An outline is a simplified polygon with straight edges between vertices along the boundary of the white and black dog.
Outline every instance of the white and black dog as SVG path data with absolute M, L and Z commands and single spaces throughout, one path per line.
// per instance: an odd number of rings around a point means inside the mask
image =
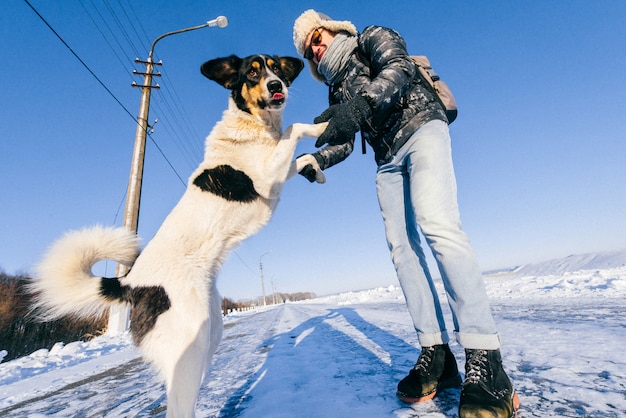
M 324 182 L 323 174 L 311 156 L 301 157 L 292 162 L 297 142 L 304 137 L 317 138 L 328 124 L 294 124 L 282 132 L 282 114 L 288 94 L 287 88 L 304 67 L 299 58 L 255 55 L 245 58 L 233 56 L 208 61 L 201 66 L 201 73 L 232 91 L 227 109 L 206 140 L 204 160 L 191 176 L 186 191 L 153 238 L 139 254 L 139 242 L 134 234 L 123 228 L 96 227 L 68 233 L 53 245 L 38 266 L 30 289 L 36 296 L 35 308 L 45 320 L 67 315 L 90 317 L 102 314 L 111 303 L 125 303 L 131 306 L 130 331 L 145 360 L 153 364 L 166 383 L 168 417 L 193 417 L 200 384 L 222 334 L 221 299 L 216 288 L 216 275 L 229 250 L 262 228 L 270 219 L 285 181 L 310 163 L 317 169 L 317 182 Z M 90 269 L 99 260 L 114 260 L 132 268 L 124 278 L 95 278 Z

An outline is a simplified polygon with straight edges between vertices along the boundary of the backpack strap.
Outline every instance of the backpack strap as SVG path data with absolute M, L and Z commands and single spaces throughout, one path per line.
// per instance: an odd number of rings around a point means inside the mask
M 411 56 L 417 67 L 419 75 L 434 94 L 445 112 L 450 125 L 455 120 L 458 114 L 458 108 L 454 97 L 450 89 L 445 82 L 441 80 L 439 76 L 431 66 L 427 56 Z

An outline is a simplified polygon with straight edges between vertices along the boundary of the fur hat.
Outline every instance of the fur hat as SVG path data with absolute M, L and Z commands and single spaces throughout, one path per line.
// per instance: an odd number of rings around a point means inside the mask
M 303 56 L 305 49 L 305 43 L 309 34 L 316 28 L 322 27 L 332 32 L 337 32 L 344 31 L 352 35 L 356 35 L 358 32 L 355 26 L 350 21 L 335 21 L 325 14 L 317 12 L 313 9 L 309 9 L 301 14 L 296 20 L 294 24 L 293 35 L 294 44 L 299 55 Z
M 343 31 L 351 35 L 357 35 L 358 32 L 355 26 L 349 21 L 338 21 L 332 20 L 329 16 L 311 9 L 304 11 L 294 22 L 293 35 L 294 45 L 299 55 L 304 57 L 305 48 L 305 44 L 310 33 L 315 29 L 321 27 L 336 33 Z M 324 82 L 326 80 L 318 73 L 316 64 L 310 59 L 308 63 L 312 74 L 317 80 Z

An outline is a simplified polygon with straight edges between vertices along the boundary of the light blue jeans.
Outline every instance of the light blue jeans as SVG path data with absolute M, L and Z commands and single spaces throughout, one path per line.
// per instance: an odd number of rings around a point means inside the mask
M 427 123 L 417 130 L 391 161 L 378 167 L 376 179 L 378 197 L 392 259 L 421 346 L 426 347 L 438 344 L 448 343 L 449 339 L 440 303 L 421 243 L 419 232 L 420 228 L 437 262 L 453 317 L 456 338 L 460 345 L 467 349 L 496 349 L 500 347 L 500 341 L 491 312 L 482 275 L 469 241 L 462 229 L 458 207 L 456 183 L 451 153 L 451 141 L 447 123 L 436 120 Z

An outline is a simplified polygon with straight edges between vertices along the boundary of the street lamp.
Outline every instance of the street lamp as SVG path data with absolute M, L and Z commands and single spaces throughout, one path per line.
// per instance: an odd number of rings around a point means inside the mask
M 145 64 L 147 68 L 143 74 L 133 70 L 133 74 L 144 75 L 143 85 L 137 85 L 134 81 L 131 86 L 142 88 L 142 92 L 136 131 L 135 141 L 129 179 L 123 225 L 132 232 L 137 233 L 144 160 L 149 113 L 151 89 L 161 87 L 152 85 L 153 76 L 159 77 L 161 73 L 153 74 L 154 65 L 162 65 L 162 62 L 154 63 L 152 57 L 157 42 L 168 36 L 212 26 L 223 28 L 227 26 L 228 22 L 227 17 L 220 16 L 201 25 L 166 33 L 156 38 L 151 45 L 147 61 L 134 60 L 135 62 Z M 112 306 L 109 314 L 108 333 L 118 333 L 124 331 L 128 328 L 129 308 L 124 306 Z M 116 277 L 121 277 L 128 273 L 129 268 L 119 263 L 116 270 Z
M 266 306 L 266 298 L 265 293 L 264 278 L 263 273 L 262 258 L 266 255 L 270 253 L 272 251 L 269 251 L 260 256 L 259 267 L 260 265 L 260 272 L 262 289 L 263 305 L 264 306 Z
M 272 292 L 272 304 L 275 305 L 276 303 L 276 290 L 274 284 L 274 279 L 275 275 L 273 275 L 271 280 Z

